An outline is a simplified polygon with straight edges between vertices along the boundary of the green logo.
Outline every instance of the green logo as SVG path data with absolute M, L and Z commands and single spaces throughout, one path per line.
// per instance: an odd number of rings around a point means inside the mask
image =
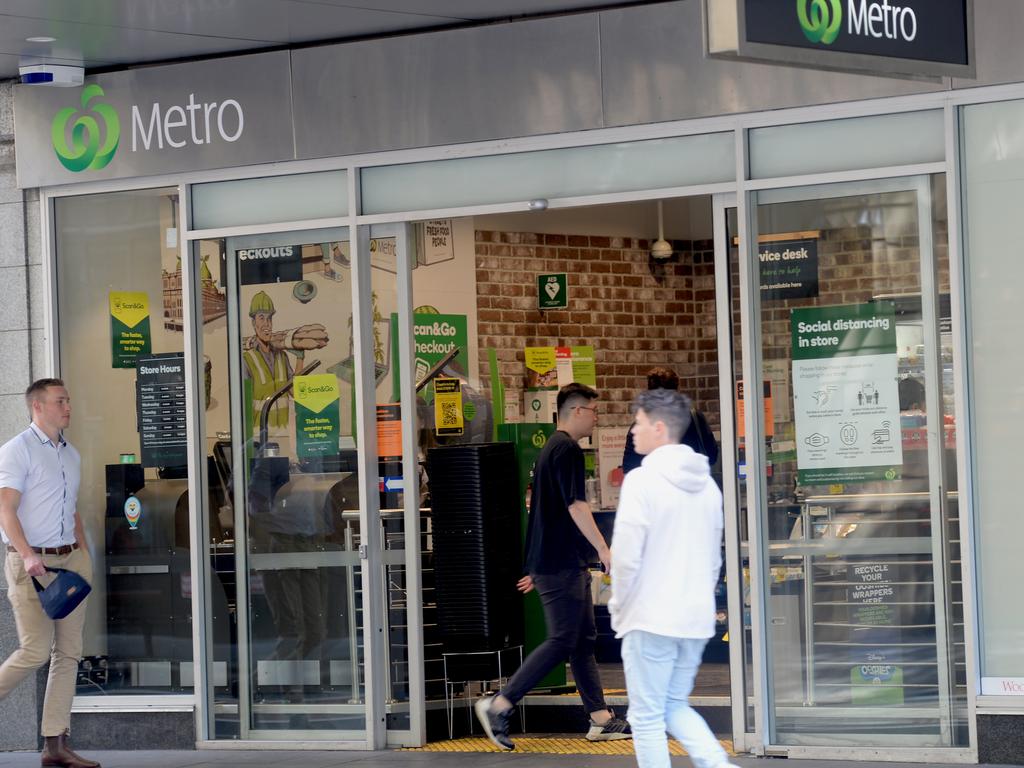
M 831 44 L 837 38 L 842 22 L 842 15 L 841 0 L 796 0 L 798 18 L 803 32 L 807 39 L 813 43 Z
M 111 161 L 118 147 L 120 130 L 119 118 L 113 107 L 108 104 L 98 103 L 90 106 L 89 102 L 105 94 L 100 86 L 92 84 L 84 88 L 81 95 L 82 113 L 74 107 L 64 108 L 57 113 L 52 122 L 51 129 L 52 144 L 59 161 L 69 171 L 78 172 L 88 169 L 95 170 L 102 169 Z M 70 127 L 70 146 L 68 145 L 69 123 Z M 103 138 L 101 147 L 101 134 Z

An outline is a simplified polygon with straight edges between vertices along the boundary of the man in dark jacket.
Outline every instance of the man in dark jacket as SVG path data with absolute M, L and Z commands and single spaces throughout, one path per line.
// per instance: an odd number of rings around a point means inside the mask
M 713 467 L 718 459 L 719 449 L 713 433 L 702 413 L 694 408 L 691 414 L 690 425 L 679 443 L 689 445 L 695 452 L 702 454 L 708 458 L 709 465 Z M 660 389 L 679 390 L 679 379 L 676 373 L 665 367 L 655 367 L 647 373 L 648 390 Z M 643 457 L 635 451 L 631 429 L 627 434 L 622 463 L 623 473 L 627 473 L 640 466 Z

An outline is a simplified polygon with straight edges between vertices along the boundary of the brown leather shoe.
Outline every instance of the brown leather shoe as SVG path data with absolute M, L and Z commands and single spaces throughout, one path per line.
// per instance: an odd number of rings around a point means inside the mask
M 45 737 L 43 749 L 41 755 L 41 767 L 46 768 L 101 768 L 100 763 L 82 757 L 71 750 L 68 742 L 69 738 L 66 733 L 58 736 L 49 736 Z

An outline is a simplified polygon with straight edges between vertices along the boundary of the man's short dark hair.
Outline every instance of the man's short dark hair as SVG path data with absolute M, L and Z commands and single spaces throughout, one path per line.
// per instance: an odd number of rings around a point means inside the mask
M 571 408 L 589 403 L 599 397 L 598 392 L 590 387 L 582 384 L 573 382 L 561 388 L 556 399 L 558 418 L 563 419 L 568 417 L 568 413 Z
M 649 390 L 659 389 L 678 390 L 679 386 L 679 379 L 677 374 L 673 371 L 665 367 L 655 367 L 648 371 L 646 375 L 647 379 L 647 386 Z
M 31 412 L 33 402 L 45 395 L 47 389 L 54 386 L 64 387 L 65 385 L 61 379 L 55 378 L 44 378 L 35 381 L 29 386 L 25 393 L 26 403 Z
M 689 397 L 674 390 L 661 388 L 644 391 L 640 393 L 635 397 L 632 407 L 633 413 L 642 409 L 651 422 L 661 421 L 666 425 L 669 437 L 672 442 L 678 443 L 689 427 L 692 419 L 692 402 Z

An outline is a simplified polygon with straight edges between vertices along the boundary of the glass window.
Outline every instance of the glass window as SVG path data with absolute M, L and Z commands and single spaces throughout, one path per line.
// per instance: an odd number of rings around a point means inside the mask
M 734 145 L 732 132 L 645 141 L 437 161 L 371 168 L 362 171 L 362 213 L 372 214 L 525 201 L 534 198 L 555 198 L 728 182 L 734 179 Z
M 340 170 L 306 174 L 264 177 L 193 185 L 191 190 L 193 215 L 192 228 L 197 230 L 224 227 L 338 217 L 346 216 L 348 212 L 348 191 L 346 181 L 347 171 Z
M 57 199 L 55 205 L 60 371 L 72 396 L 74 415 L 68 437 L 82 455 L 82 481 L 77 503 L 94 561 L 94 590 L 90 598 L 77 694 L 180 692 L 192 688 L 192 639 L 188 488 L 185 447 L 182 287 L 177 235 L 178 199 L 175 187 Z
M 925 111 L 865 117 L 754 129 L 750 133 L 750 177 L 756 179 L 943 161 L 945 156 L 945 133 L 941 110 Z
M 1019 512 L 1018 458 L 1020 426 L 1024 420 L 1024 395 L 1020 383 L 1024 378 L 1024 349 L 1014 342 L 1015 313 L 1011 309 L 1019 304 L 1024 265 L 1018 253 L 1024 227 L 1020 212 L 1024 197 L 1024 100 L 964 108 L 964 186 L 969 284 L 970 362 L 972 387 L 971 408 L 974 438 L 974 487 L 977 528 L 977 561 L 982 692 L 995 695 L 1020 694 L 1020 686 L 1013 684 L 1024 677 L 1024 658 L 1019 651 L 1024 643 L 1024 614 L 1007 608 L 1008 591 L 1024 581 L 1024 564 L 1017 546 L 1024 535 L 1024 521 Z
M 962 595 L 960 588 L 953 381 L 943 175 L 937 177 L 758 194 L 756 276 L 760 271 L 760 329 L 767 495 L 761 512 L 766 543 L 765 600 L 772 743 L 880 746 L 897 736 L 920 746 L 961 746 L 968 743 Z M 924 277 L 934 261 L 934 283 Z

